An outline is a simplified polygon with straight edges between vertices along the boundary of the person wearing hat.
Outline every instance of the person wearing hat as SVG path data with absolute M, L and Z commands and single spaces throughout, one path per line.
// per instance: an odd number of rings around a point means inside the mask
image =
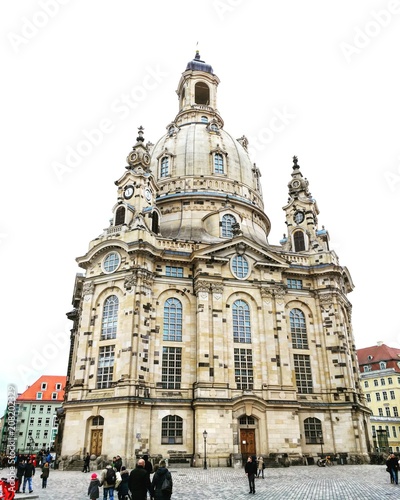
M 91 480 L 88 489 L 88 494 L 90 498 L 90 500 L 96 500 L 98 499 L 100 495 L 99 488 L 101 486 L 100 482 L 96 473 L 91 474 Z

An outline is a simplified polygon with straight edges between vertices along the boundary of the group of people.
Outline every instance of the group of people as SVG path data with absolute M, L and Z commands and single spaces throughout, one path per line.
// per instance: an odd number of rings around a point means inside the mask
M 250 490 L 249 493 L 255 494 L 255 478 L 260 476 L 264 479 L 264 463 L 262 455 L 257 458 L 256 456 L 249 456 L 246 463 L 245 468 L 245 472 L 248 478 L 249 486 Z
M 123 466 L 121 456 L 114 457 L 112 464 L 107 465 L 101 472 L 99 477 L 96 473 L 92 473 L 90 483 L 88 489 L 88 493 L 90 500 L 97 500 L 100 496 L 100 487 L 103 487 L 103 500 L 114 500 L 114 492 L 116 489 L 118 496 L 118 500 L 146 500 L 148 492 L 152 500 L 170 500 L 172 493 L 172 487 L 173 483 L 171 474 L 166 465 L 165 460 L 161 460 L 154 468 L 149 460 L 148 454 L 138 460 L 135 468 L 130 472 Z
M 16 470 L 17 488 L 16 492 L 20 492 L 22 485 L 22 492 L 25 493 L 28 486 L 28 493 L 33 493 L 33 478 L 35 474 L 37 464 L 36 457 L 32 457 L 31 455 L 17 455 L 16 460 Z M 50 453 L 46 455 L 44 454 L 40 459 L 41 469 L 42 489 L 47 488 L 47 483 L 49 476 L 52 457 Z

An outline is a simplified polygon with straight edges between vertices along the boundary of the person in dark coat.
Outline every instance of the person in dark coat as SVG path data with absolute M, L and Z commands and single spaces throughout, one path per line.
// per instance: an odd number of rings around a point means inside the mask
M 90 500 L 96 500 L 99 498 L 100 494 L 99 487 L 101 486 L 100 481 L 96 473 L 91 474 L 91 481 L 88 488 L 88 494 L 90 498 Z
M 399 467 L 398 460 L 393 453 L 391 454 L 390 454 L 387 461 L 386 460 L 386 465 L 389 470 L 391 479 L 391 483 L 399 484 L 398 483 L 398 473 Z
M 149 456 L 147 455 L 143 455 L 143 459 L 145 462 L 145 469 L 148 471 L 149 475 L 153 473 L 153 467 L 150 461 L 149 460 Z
M 121 471 L 122 463 L 122 458 L 118 455 L 117 454 L 115 461 L 114 466 L 116 470 L 116 471 L 120 472 Z
M 85 472 L 90 472 L 90 455 L 91 454 L 87 453 L 84 459 L 84 464 L 82 472 L 87 473 Z
M 132 500 L 147 500 L 147 491 L 149 491 L 151 497 L 153 496 L 149 473 L 145 470 L 145 462 L 143 459 L 139 459 L 136 468 L 131 471 L 128 481 L 128 485 L 132 495 Z
M 17 491 L 19 494 L 21 485 L 23 478 L 25 471 L 26 463 L 25 459 L 21 458 L 20 458 L 18 462 L 17 469 L 17 474 L 16 472 L 17 480 Z
M 129 491 L 129 473 L 125 466 L 123 466 L 122 465 L 120 474 L 121 476 L 121 482 L 119 483 L 118 490 L 118 499 L 120 500 L 124 500 L 128 497 Z
M 257 463 L 253 459 L 251 456 L 249 456 L 245 467 L 245 472 L 248 478 L 249 486 L 250 490 L 249 493 L 251 493 L 255 494 L 255 477 L 257 473 Z
M 28 482 L 29 493 L 32 493 L 33 491 L 32 478 L 35 474 L 35 468 L 32 462 L 31 458 L 28 458 L 25 468 L 23 486 L 23 493 L 25 493 L 26 485 Z
M 170 500 L 172 493 L 172 487 L 173 483 L 171 474 L 167 468 L 165 460 L 161 460 L 157 469 L 153 477 L 152 483 L 154 496 L 155 500 Z M 162 491 L 162 485 L 166 476 L 170 480 L 171 484 L 171 492 Z
M 49 477 L 49 473 L 50 469 L 49 464 L 48 462 L 45 462 L 42 468 L 42 472 L 41 476 L 42 480 L 42 489 L 47 487 L 47 481 Z

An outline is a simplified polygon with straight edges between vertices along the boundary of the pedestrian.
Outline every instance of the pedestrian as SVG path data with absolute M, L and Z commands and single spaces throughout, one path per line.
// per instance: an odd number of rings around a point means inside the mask
M 100 492 L 99 487 L 101 486 L 100 482 L 96 473 L 91 474 L 91 480 L 88 489 L 88 494 L 90 498 L 90 500 L 96 500 L 100 497 Z
M 257 473 L 257 463 L 255 462 L 251 456 L 249 456 L 247 462 L 245 466 L 245 472 L 248 478 L 249 487 L 250 489 L 249 493 L 251 493 L 255 494 L 255 477 Z
M 90 472 L 90 455 L 91 454 L 87 453 L 84 459 L 84 463 L 82 472 Z
M 24 474 L 23 489 L 23 493 L 25 493 L 26 485 L 28 482 L 28 487 L 29 493 L 32 493 L 33 491 L 32 479 L 35 474 L 35 468 L 32 462 L 31 458 L 28 458 L 25 468 Z
M 257 476 L 258 478 L 261 474 L 263 479 L 264 479 L 264 464 L 263 457 L 260 455 L 257 460 Z
M 50 471 L 49 463 L 47 462 L 45 462 L 42 468 L 42 472 L 40 477 L 42 478 L 42 489 L 47 487 L 47 481 L 49 477 L 49 469 Z
M 129 472 L 124 465 L 123 467 L 122 465 L 120 474 L 121 476 L 121 481 L 118 487 L 118 499 L 121 500 L 125 500 L 130 497 L 129 496 Z
M 153 473 L 153 468 L 152 464 L 149 460 L 149 456 L 146 454 L 147 455 L 143 455 L 143 459 L 145 462 L 145 469 L 148 471 L 149 475 Z
M 398 460 L 393 453 L 391 453 L 388 458 L 386 462 L 387 469 L 389 469 L 391 479 L 391 483 L 399 484 L 398 483 L 398 473 L 399 467 Z
M 103 486 L 103 500 L 107 500 L 108 496 L 110 500 L 114 500 L 114 489 L 116 485 L 117 478 L 115 469 L 109 464 L 102 470 L 101 474 L 100 485 Z
M 114 466 L 117 472 L 119 472 L 121 471 L 122 463 L 122 458 L 118 455 L 117 454 L 115 461 Z
M 152 480 L 153 494 L 155 500 L 170 500 L 172 493 L 172 489 L 173 483 L 171 474 L 167 468 L 165 460 L 161 460 Z M 165 482 L 169 482 L 169 490 L 163 490 L 162 488 L 164 480 L 168 480 Z
M 129 476 L 128 483 L 129 489 L 132 495 L 132 500 L 147 500 L 147 491 L 151 492 L 150 493 L 150 497 L 153 497 L 152 490 L 152 486 L 150 481 L 150 477 L 149 473 L 145 470 L 145 462 L 143 459 L 139 459 L 135 468 L 131 472 Z
M 17 471 L 16 475 L 17 479 L 17 486 L 16 484 L 17 489 L 16 492 L 20 493 L 21 482 L 22 484 L 24 474 L 25 472 L 26 462 L 24 458 L 19 458 L 17 467 Z

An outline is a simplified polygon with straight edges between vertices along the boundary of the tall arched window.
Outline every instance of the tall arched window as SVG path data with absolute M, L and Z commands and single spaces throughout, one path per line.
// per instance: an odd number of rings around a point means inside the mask
M 292 309 L 290 312 L 290 327 L 292 340 L 292 344 L 293 348 L 300 349 L 308 349 L 308 341 L 307 334 L 305 317 L 303 312 L 299 309 Z
M 117 327 L 118 319 L 118 310 L 119 302 L 117 296 L 113 295 L 107 298 L 104 303 L 102 322 L 101 339 L 103 340 L 116 338 Z
M 170 298 L 166 300 L 164 307 L 164 315 L 163 336 L 163 340 L 172 341 L 182 341 L 182 304 L 178 299 L 174 298 Z
M 164 156 L 161 160 L 161 166 L 160 173 L 160 177 L 167 177 L 169 174 L 169 158 L 166 156 Z
M 162 419 L 162 425 L 161 444 L 183 444 L 183 421 L 182 417 L 169 415 Z
M 208 85 L 203 82 L 199 82 L 195 84 L 195 103 L 198 104 L 209 105 L 210 101 L 210 91 Z
M 294 232 L 293 238 L 294 240 L 294 248 L 296 252 L 303 251 L 305 250 L 305 242 L 304 235 L 303 231 L 299 231 L 301 230 Z
M 227 214 L 222 217 L 221 224 L 221 236 L 231 238 L 233 235 L 232 225 L 236 223 L 236 218 L 232 215 L 231 214 Z
M 223 155 L 220 153 L 215 153 L 214 156 L 214 173 L 219 174 L 223 174 L 224 172 L 224 168 Z
M 250 309 L 247 303 L 242 300 L 238 300 L 234 302 L 232 307 L 233 329 L 233 336 L 234 342 L 245 343 L 250 343 L 251 341 Z
M 304 420 L 304 432 L 305 436 L 306 444 L 323 444 L 323 436 L 321 422 L 318 418 L 311 417 Z
M 125 207 L 121 206 L 117 209 L 115 217 L 115 225 L 120 225 L 125 223 Z
M 154 234 L 159 234 L 159 217 L 157 212 L 153 212 L 152 215 L 152 232 L 156 233 Z

